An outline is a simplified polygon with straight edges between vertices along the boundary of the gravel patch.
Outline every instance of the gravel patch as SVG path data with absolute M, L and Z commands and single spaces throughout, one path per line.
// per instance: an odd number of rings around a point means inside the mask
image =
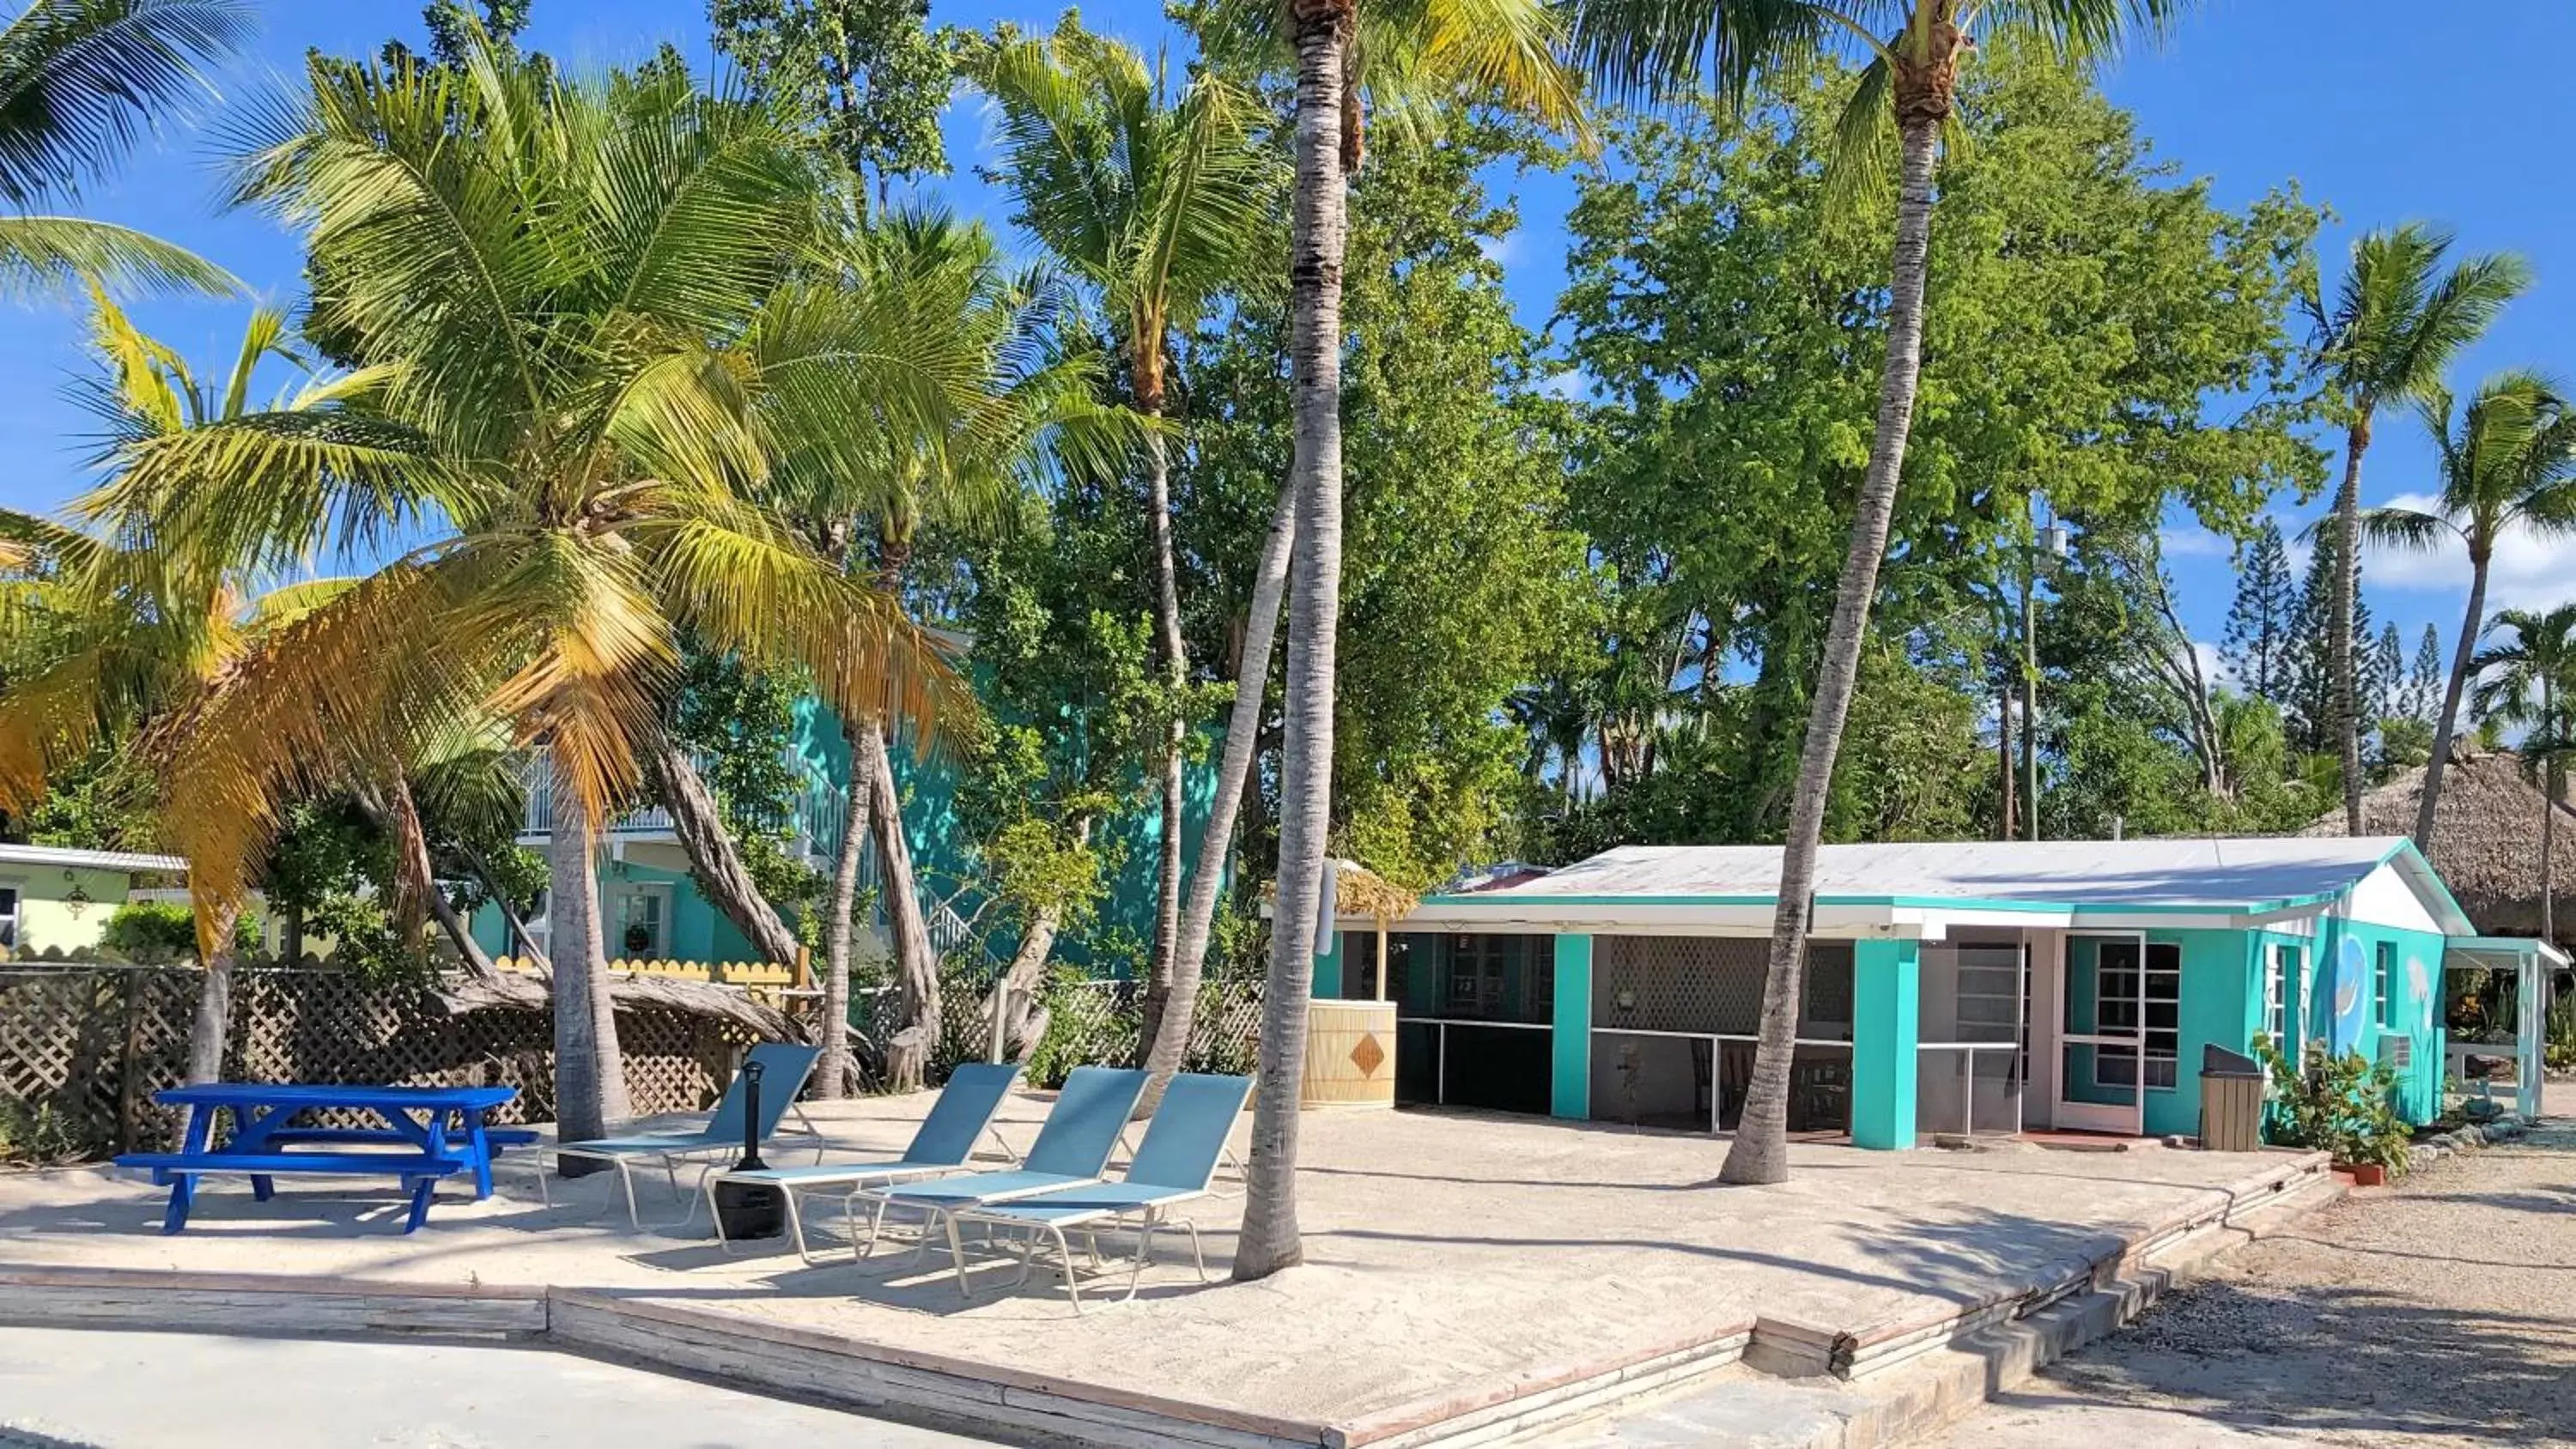
M 2116 1443 L 2123 1449 L 2295 1443 L 2417 1449 L 2576 1443 L 2576 1120 L 2549 1119 L 2517 1139 L 2456 1151 L 2385 1190 L 2359 1194 L 2229 1258 L 2133 1327 L 2049 1369 L 2037 1380 L 1927 1442 L 1944 1448 L 2055 1449 L 2067 1444 Z

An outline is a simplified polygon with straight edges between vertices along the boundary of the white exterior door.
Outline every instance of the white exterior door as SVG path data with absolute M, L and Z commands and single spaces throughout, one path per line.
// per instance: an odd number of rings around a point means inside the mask
M 2148 977 L 2146 943 L 2142 932 L 2070 933 L 2065 937 L 2052 1120 L 2058 1128 L 2143 1135 L 2147 1079 Z

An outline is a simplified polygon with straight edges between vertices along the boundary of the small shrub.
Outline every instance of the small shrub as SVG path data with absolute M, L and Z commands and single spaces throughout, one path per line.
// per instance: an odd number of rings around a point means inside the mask
M 2544 1062 L 2547 1070 L 2554 1073 L 2576 1073 L 2576 992 L 2560 997 L 2551 1007 L 2545 1019 L 2544 1032 Z
M 92 1155 L 95 1147 L 84 1140 L 69 1118 L 50 1104 L 31 1105 L 15 1099 L 0 1099 L 0 1161 L 39 1166 L 68 1162 Z
M 187 904 L 161 901 L 130 901 L 116 906 L 103 926 L 99 946 L 136 961 L 163 961 L 196 954 L 195 914 Z M 235 949 L 243 953 L 255 953 L 262 946 L 260 921 L 246 913 L 235 921 Z
M 2405 1170 L 2411 1131 L 2395 1108 L 2396 1078 L 2391 1068 L 2372 1062 L 2356 1050 L 2336 1057 L 2321 1042 L 2313 1043 L 2304 1069 L 2289 1059 L 2267 1033 L 2255 1036 L 2254 1051 L 2271 1077 L 2275 1109 L 2267 1125 L 2266 1138 L 2275 1144 L 2326 1150 L 2338 1164 L 2378 1164 L 2397 1174 Z

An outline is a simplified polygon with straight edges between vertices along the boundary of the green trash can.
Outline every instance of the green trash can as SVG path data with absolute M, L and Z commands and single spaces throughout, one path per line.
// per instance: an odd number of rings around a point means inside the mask
M 2262 1147 L 2261 1128 L 2267 1079 L 2259 1063 L 2246 1055 L 2206 1045 L 2200 1077 L 2201 1099 L 2200 1144 L 2205 1151 L 2255 1152 Z

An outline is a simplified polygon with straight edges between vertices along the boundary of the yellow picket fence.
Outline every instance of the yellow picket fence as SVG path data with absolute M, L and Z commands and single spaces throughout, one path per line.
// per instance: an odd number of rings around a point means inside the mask
M 801 985 L 796 963 L 762 962 L 715 963 L 661 959 L 647 960 L 620 958 L 606 962 L 611 973 L 696 981 L 744 988 L 748 994 L 784 1007 L 789 992 Z M 539 968 L 534 960 L 504 957 L 494 963 L 500 970 L 513 972 L 533 972 Z

